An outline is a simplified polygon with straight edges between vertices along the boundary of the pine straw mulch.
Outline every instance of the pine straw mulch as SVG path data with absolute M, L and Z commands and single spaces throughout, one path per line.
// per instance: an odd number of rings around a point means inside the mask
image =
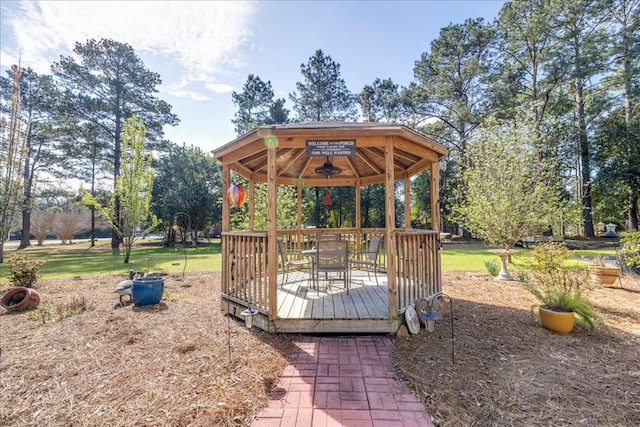
M 163 299 L 159 305 L 121 307 L 113 288 L 123 277 L 83 277 L 38 282 L 37 290 L 42 300 L 37 309 L 26 312 L 0 315 L 1 336 L 0 383 L 0 425 L 31 426 L 248 426 L 259 410 L 268 404 L 268 393 L 286 364 L 291 337 L 267 334 L 256 329 L 248 330 L 243 322 L 223 317 L 219 308 L 220 272 L 187 274 L 183 281 L 181 274 L 166 277 Z
M 429 334 L 423 329 L 420 334 L 397 342 L 394 350 L 396 369 L 425 404 L 429 413 L 440 426 L 640 426 L 640 279 L 622 276 L 622 289 L 618 281 L 615 286 L 597 288 L 591 295 L 597 306 L 602 312 L 607 326 L 591 332 L 577 327 L 568 335 L 561 335 L 542 329 L 537 314 L 532 317 L 530 308 L 537 302 L 516 282 L 496 282 L 485 273 L 444 272 L 443 291 L 452 298 L 455 335 L 455 365 L 452 364 L 450 314 L 437 324 L 434 333 Z
M 43 301 L 37 309 L 21 313 L 0 314 L 0 425 L 25 426 L 247 426 L 268 402 L 268 393 L 287 361 L 294 335 L 277 335 L 244 328 L 244 322 L 223 317 L 219 310 L 220 272 L 167 276 L 163 301 L 158 306 L 119 307 L 112 287 L 124 277 L 107 276 L 41 281 L 37 289 Z M 516 283 L 495 282 L 482 272 L 444 272 L 444 290 L 453 299 L 455 335 L 455 366 L 451 361 L 450 312 L 433 332 L 396 340 L 394 359 L 398 372 L 425 404 L 439 426 L 576 425 L 621 426 L 640 425 L 640 279 L 623 278 L 624 290 L 618 286 L 597 289 L 593 295 L 609 326 L 591 333 L 578 328 L 565 337 L 544 330 L 529 312 L 534 300 Z M 9 288 L 5 281 L 0 293 Z

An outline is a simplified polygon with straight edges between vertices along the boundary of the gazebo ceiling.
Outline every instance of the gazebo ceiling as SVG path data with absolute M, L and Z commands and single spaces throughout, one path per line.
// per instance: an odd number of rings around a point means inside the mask
M 337 186 L 364 185 L 385 182 L 385 141 L 392 141 L 393 151 L 394 179 L 402 179 L 416 175 L 447 154 L 447 149 L 433 140 L 403 125 L 382 123 L 318 122 L 268 126 L 261 126 L 213 151 L 214 157 L 237 173 L 250 180 L 261 182 L 267 182 L 267 153 L 269 149 L 276 148 L 277 184 L 296 185 L 301 181 L 304 186 Z M 338 174 L 320 173 L 327 162 L 342 170 Z M 308 154 L 308 141 L 312 144 L 326 145 Z M 347 145 L 344 151 L 340 150 L 338 140 Z

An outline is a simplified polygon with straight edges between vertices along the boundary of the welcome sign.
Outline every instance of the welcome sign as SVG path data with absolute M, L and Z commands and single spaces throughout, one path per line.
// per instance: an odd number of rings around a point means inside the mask
M 354 156 L 356 151 L 356 140 L 306 140 L 306 152 L 307 156 Z

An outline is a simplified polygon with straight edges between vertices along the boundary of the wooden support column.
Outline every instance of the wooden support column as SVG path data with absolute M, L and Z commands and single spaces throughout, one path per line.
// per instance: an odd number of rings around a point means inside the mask
M 231 170 L 229 164 L 222 164 L 222 195 L 223 193 L 222 202 L 222 220 L 221 229 L 222 233 L 230 231 L 230 202 L 225 194 L 230 187 L 231 181 Z M 229 250 L 228 243 L 228 238 L 222 236 L 221 243 L 221 248 L 222 260 L 221 264 L 222 270 L 222 288 L 223 292 L 227 291 L 230 285 L 229 270 L 227 266 L 227 259 Z
M 227 191 L 230 187 L 231 183 L 231 170 L 229 164 L 222 164 L 222 191 L 223 195 L 222 199 L 222 231 L 230 231 L 230 202 L 227 196 Z
M 276 166 L 276 148 L 267 149 L 267 231 L 268 239 L 267 252 L 269 297 L 268 303 L 269 315 L 269 320 L 274 321 L 277 316 L 277 259 L 278 255 L 277 246 L 277 190 L 276 179 L 277 175 Z
M 358 178 L 356 181 L 355 194 L 356 202 L 355 206 L 356 206 L 355 218 L 356 238 L 356 251 L 360 253 L 362 245 L 361 238 L 362 240 L 361 209 L 361 180 Z
M 249 215 L 248 222 L 248 226 L 249 230 L 254 231 L 255 209 L 255 182 L 252 176 L 249 182 L 249 200 L 248 217 Z
M 393 230 L 395 229 L 395 219 L 394 164 L 394 136 L 385 136 L 385 234 L 385 247 L 387 255 L 388 295 L 389 315 L 391 320 L 397 320 L 398 316 L 397 297 L 396 268 L 396 250 Z
M 431 179 L 430 183 L 431 201 L 430 199 L 431 204 L 432 230 L 436 231 L 440 231 L 440 206 L 441 208 L 439 189 L 439 164 L 437 161 L 431 163 L 431 167 L 430 172 Z
M 410 219 L 411 211 L 411 204 L 410 179 L 407 175 L 404 180 L 404 228 L 411 228 L 411 223 Z
M 302 232 L 301 234 L 302 226 L 302 211 L 301 207 L 302 203 L 302 181 L 298 181 L 297 190 L 297 214 L 296 219 L 297 227 L 296 246 L 297 244 L 296 250 L 299 251 L 303 250 L 302 243 Z

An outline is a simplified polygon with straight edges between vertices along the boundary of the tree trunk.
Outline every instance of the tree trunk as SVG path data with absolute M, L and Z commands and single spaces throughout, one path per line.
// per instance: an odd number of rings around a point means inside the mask
M 581 191 L 582 207 L 582 213 L 584 225 L 584 233 L 586 237 L 595 237 L 595 233 L 593 225 L 592 211 L 590 153 L 588 142 L 587 127 L 586 128 L 584 101 L 581 80 L 577 77 L 575 82 L 576 96 L 576 109 L 579 145 L 580 159 L 582 170 L 582 187 Z
M 18 249 L 23 249 L 31 245 L 30 240 L 30 234 L 31 236 L 30 227 L 30 223 L 31 211 L 28 207 L 22 210 L 22 225 L 21 242 Z
M 639 230 L 638 225 L 638 193 L 631 189 L 629 191 L 628 221 L 629 231 L 633 232 L 637 232 Z
M 114 183 L 113 187 L 115 192 L 117 178 L 120 174 L 120 170 L 122 150 L 121 136 L 122 128 L 122 122 L 123 120 L 121 112 L 117 109 L 115 116 L 115 128 L 114 151 Z M 121 204 L 118 196 L 116 194 L 115 209 L 115 226 L 121 228 Z M 113 229 L 112 232 L 111 244 L 112 250 L 118 248 L 122 240 L 118 230 Z M 119 93 L 116 97 L 116 106 L 120 103 Z
M 27 131 L 26 146 L 27 153 L 25 156 L 23 172 L 23 181 L 24 185 L 23 194 L 22 217 L 22 225 L 21 242 L 18 249 L 23 249 L 31 245 L 30 240 L 30 226 L 31 204 L 31 191 L 33 183 L 30 158 L 31 146 L 31 140 L 30 131 Z
M 90 233 L 91 233 L 90 237 L 91 241 L 90 247 L 94 247 L 95 245 L 96 236 L 95 231 L 95 209 L 91 207 L 91 227 L 90 225 L 91 230 Z

